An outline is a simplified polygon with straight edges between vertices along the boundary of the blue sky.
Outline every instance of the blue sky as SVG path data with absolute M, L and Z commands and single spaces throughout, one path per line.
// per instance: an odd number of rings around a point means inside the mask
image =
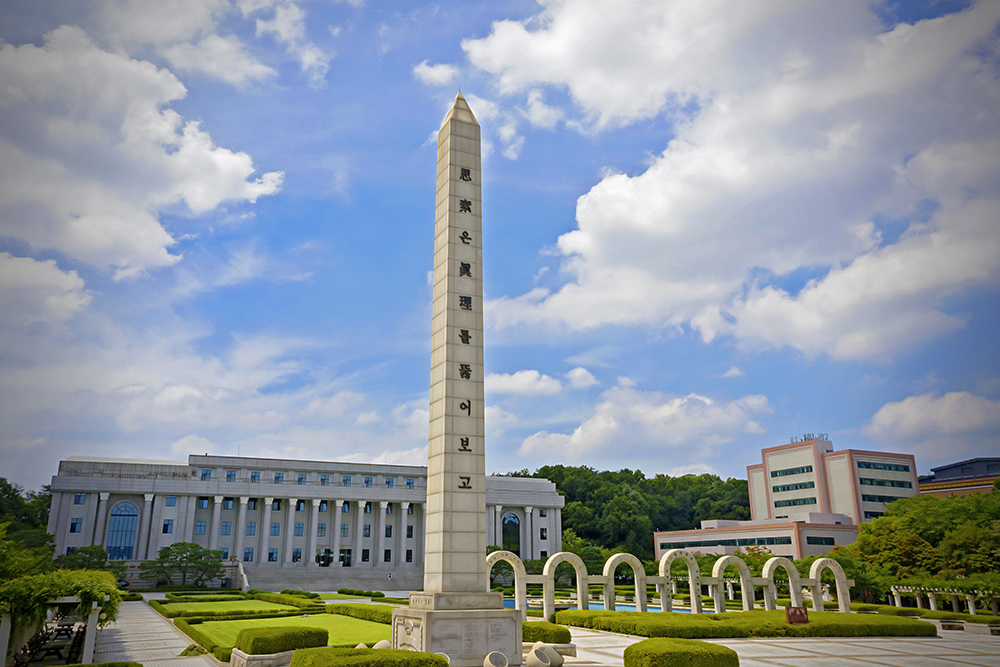
M 80 455 L 175 459 L 198 453 L 423 464 L 426 460 L 435 133 L 460 86 L 483 127 L 488 469 L 496 473 L 554 463 L 661 473 L 707 472 L 742 477 L 764 448 L 806 432 L 828 432 L 836 446 L 915 453 L 921 473 L 936 465 L 1000 451 L 1000 168 L 998 3 L 626 2 L 511 2 L 426 4 L 287 0 L 110 0 L 5 3 L 0 26 L 0 458 L 3 475 L 32 489 L 48 481 L 61 457 Z

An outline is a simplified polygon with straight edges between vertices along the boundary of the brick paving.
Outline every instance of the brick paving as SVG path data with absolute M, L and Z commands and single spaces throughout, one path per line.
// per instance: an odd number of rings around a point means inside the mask
M 121 603 L 117 621 L 107 626 L 99 633 L 95 646 L 94 662 L 133 661 L 141 663 L 146 667 L 219 667 L 220 663 L 209 656 L 177 657 L 181 652 L 193 642 L 167 619 L 163 617 L 142 601 Z

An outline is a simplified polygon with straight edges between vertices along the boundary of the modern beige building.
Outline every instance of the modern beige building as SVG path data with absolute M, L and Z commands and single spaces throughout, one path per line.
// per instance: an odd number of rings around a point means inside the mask
M 700 529 L 680 531 L 666 531 L 654 533 L 654 550 L 657 561 L 669 549 L 684 549 L 708 555 L 728 555 L 751 546 L 766 547 L 773 555 L 796 559 L 807 556 L 824 554 L 834 547 L 850 544 L 856 539 L 858 528 L 846 515 L 810 512 L 792 512 L 786 518 L 755 521 L 715 520 L 702 521 Z
M 856 450 L 835 450 L 825 434 L 808 434 L 788 444 L 762 450 L 762 463 L 747 466 L 751 521 L 712 520 L 703 522 L 698 530 L 654 532 L 654 549 L 657 559 L 668 549 L 683 548 L 706 554 L 729 554 L 749 546 L 763 546 L 776 555 L 796 558 L 827 553 L 834 547 L 850 544 L 856 539 L 859 524 L 882 515 L 887 504 L 898 498 L 913 496 L 917 490 L 916 466 L 912 455 Z
M 913 455 L 848 449 L 835 451 L 826 434 L 806 434 L 803 438 L 791 443 L 762 450 L 762 463 L 747 467 L 752 520 L 783 519 L 796 512 L 836 513 L 849 516 L 854 523 L 859 524 L 882 515 L 887 504 L 899 498 L 914 496 L 919 488 Z

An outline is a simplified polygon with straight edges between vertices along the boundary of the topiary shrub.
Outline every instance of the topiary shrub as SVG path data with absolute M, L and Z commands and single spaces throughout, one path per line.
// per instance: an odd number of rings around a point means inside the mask
M 130 592 L 123 595 L 122 600 L 125 601 L 140 601 L 144 600 L 143 594 L 136 592 Z
M 237 636 L 236 647 L 249 654 L 270 654 L 302 648 L 326 647 L 328 641 L 328 631 L 322 628 L 308 627 L 278 627 L 268 628 L 249 628 L 241 630 Z
M 294 595 L 267 593 L 255 593 L 252 598 L 259 600 L 298 607 L 310 613 L 322 613 L 324 604 L 322 601 L 309 599 Z
M 292 595 L 300 597 L 305 597 L 311 599 L 319 599 L 319 595 L 315 593 L 300 590 L 290 589 L 284 589 L 279 593 L 286 595 Z
M 327 613 L 344 615 L 352 617 L 384 624 L 391 624 L 393 607 L 389 605 L 350 603 L 343 603 L 341 604 L 333 604 L 325 606 Z
M 522 622 L 522 641 L 527 644 L 541 641 L 548 644 L 563 644 L 571 642 L 571 633 L 568 627 L 544 621 L 540 622 L 528 622 Z
M 292 658 L 291 667 L 448 667 L 449 663 L 447 659 L 436 654 L 396 649 L 315 648 L 296 650 Z
M 627 647 L 624 652 L 624 667 L 739 667 L 739 658 L 737 652 L 725 646 L 689 639 L 665 638 L 647 639 Z

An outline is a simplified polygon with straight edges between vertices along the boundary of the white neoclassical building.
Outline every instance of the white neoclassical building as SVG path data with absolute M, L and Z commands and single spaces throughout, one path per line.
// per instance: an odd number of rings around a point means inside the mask
M 162 547 L 178 542 L 192 542 L 224 552 L 224 558 L 241 561 L 252 585 L 306 582 L 291 569 L 312 570 L 332 585 L 349 586 L 351 582 L 377 581 L 391 571 L 398 585 L 419 588 L 423 570 L 426 467 L 414 466 L 190 455 L 187 462 L 73 457 L 61 461 L 51 484 L 52 500 L 48 530 L 56 539 L 56 556 L 92 544 L 104 545 L 112 559 L 138 561 L 155 558 Z M 561 509 L 565 501 L 548 479 L 487 477 L 488 544 L 505 544 L 524 558 L 543 558 L 561 550 Z

